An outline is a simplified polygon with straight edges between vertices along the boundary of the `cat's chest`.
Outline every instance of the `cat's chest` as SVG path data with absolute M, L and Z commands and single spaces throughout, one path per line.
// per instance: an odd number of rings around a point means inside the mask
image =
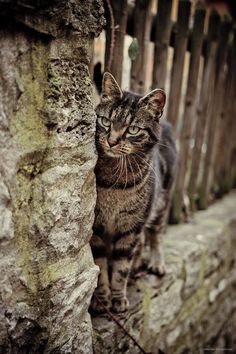
M 127 227 L 127 224 L 134 222 L 130 213 L 134 205 L 137 205 L 136 195 L 131 191 L 129 192 L 121 190 L 116 190 L 101 188 L 97 188 L 97 203 L 95 211 L 96 217 L 94 222 L 98 225 L 102 225 L 107 233 L 112 234 L 122 229 Z

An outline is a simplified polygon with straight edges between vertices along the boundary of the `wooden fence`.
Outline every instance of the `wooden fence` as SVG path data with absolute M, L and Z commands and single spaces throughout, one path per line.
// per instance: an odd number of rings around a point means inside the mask
M 107 24 L 106 32 L 105 69 L 111 72 L 120 84 L 122 79 L 124 44 L 124 39 L 127 34 L 138 40 L 137 55 L 133 58 L 130 73 L 130 89 L 135 92 L 144 93 L 148 59 L 148 46 L 150 41 L 154 42 L 152 77 L 152 88 L 170 88 L 167 92 L 168 104 L 167 118 L 173 125 L 178 142 L 179 152 L 179 165 L 172 205 L 171 221 L 177 223 L 183 219 L 185 210 L 205 209 L 213 199 L 229 191 L 234 185 L 236 178 L 236 95 L 236 28 L 229 16 L 220 17 L 215 10 L 208 16 L 202 0 L 193 4 L 190 0 L 182 0 L 178 2 L 178 14 L 176 23 L 171 22 L 172 0 L 159 0 L 156 14 L 151 13 L 153 2 L 149 0 L 136 0 L 135 5 L 132 10 L 128 5 L 127 0 L 109 0 L 105 1 Z M 167 65 L 168 49 L 171 45 L 174 51 L 171 69 L 170 83 L 167 83 Z M 186 52 L 190 56 L 187 82 L 183 91 L 183 73 L 186 68 Z M 184 105 L 181 110 L 182 101 Z

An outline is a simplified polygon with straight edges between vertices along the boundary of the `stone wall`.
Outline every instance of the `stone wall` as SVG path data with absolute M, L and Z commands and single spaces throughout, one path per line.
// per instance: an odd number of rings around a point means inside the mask
M 98 270 L 93 261 L 88 243 L 94 218 L 94 207 L 96 196 L 95 179 L 93 171 L 96 160 L 94 141 L 95 123 L 95 114 L 93 109 L 91 84 L 88 71 L 88 67 L 93 37 L 99 34 L 104 24 L 102 0 L 44 1 L 10 1 L 0 0 L 0 353 L 92 353 L 92 347 L 90 318 L 87 311 L 92 293 L 96 284 Z
M 187 353 L 200 354 L 211 352 L 220 353 L 236 353 L 236 213 L 236 193 L 232 193 L 222 200 L 217 202 L 206 211 L 196 213 L 193 221 L 189 224 L 169 227 L 164 242 L 168 272 L 162 279 L 146 274 L 129 287 L 128 296 L 131 302 L 130 310 L 117 318 L 136 339 L 146 352 L 156 354 L 160 353 L 173 354 Z M 94 354 L 113 354 L 124 353 L 137 354 L 141 352 L 116 324 L 105 315 L 93 318 L 94 335 Z

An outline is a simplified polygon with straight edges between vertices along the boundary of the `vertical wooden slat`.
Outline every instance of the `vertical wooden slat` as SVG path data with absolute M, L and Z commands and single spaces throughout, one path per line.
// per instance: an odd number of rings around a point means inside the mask
M 147 66 L 148 52 L 148 47 L 150 39 L 151 26 L 152 22 L 151 4 L 151 0 L 136 0 L 136 4 L 134 14 L 134 37 L 136 37 L 138 41 L 139 48 L 139 52 L 136 59 L 132 61 L 131 72 L 131 90 L 138 93 L 143 93 L 145 88 L 145 79 Z
M 111 14 L 109 8 L 107 8 L 107 17 L 106 41 L 105 62 L 105 71 L 107 70 L 111 72 L 114 76 L 119 84 L 121 85 L 122 78 L 123 52 L 125 35 L 126 31 L 128 12 L 128 0 L 110 0 L 111 5 L 114 18 L 114 22 L 115 40 L 113 44 L 111 23 L 112 24 L 111 18 Z M 113 53 L 111 53 L 111 46 L 113 46 Z
M 204 160 L 203 171 L 203 175 L 199 189 L 199 209 L 206 209 L 208 202 L 210 189 L 213 177 L 213 169 L 215 149 L 216 134 L 216 130 L 218 126 L 218 120 L 220 116 L 221 108 L 223 101 L 223 97 L 226 93 L 222 91 L 225 74 L 225 65 L 228 46 L 229 35 L 231 26 L 230 20 L 226 20 L 221 23 L 219 34 L 219 38 L 216 59 L 215 85 L 214 90 L 214 95 L 212 103 L 212 111 L 205 140 L 207 148 Z
M 234 34 L 232 46 L 230 52 L 228 67 L 228 71 L 226 83 L 226 93 L 223 98 L 222 113 L 222 118 L 220 126 L 220 131 L 221 135 L 218 141 L 217 151 L 215 158 L 215 168 L 217 168 L 217 182 L 219 190 L 219 194 L 221 195 L 229 190 L 231 186 L 230 173 L 232 160 L 232 154 L 236 144 L 235 132 L 236 130 L 236 102 L 235 98 L 236 88 L 236 70 L 235 66 L 236 60 L 236 29 L 234 29 Z
M 229 177 L 230 181 L 229 185 L 230 189 L 235 188 L 236 186 L 236 146 L 234 143 L 234 146 L 232 150 L 231 151 L 231 159 L 230 166 Z M 234 130 L 236 127 L 236 125 L 234 121 Z M 236 110 L 234 110 L 234 115 L 236 111 Z
M 204 28 L 205 10 L 200 1 L 197 5 L 194 18 L 194 22 L 192 34 L 191 51 L 189 71 L 185 103 L 185 107 L 182 128 L 180 134 L 179 166 L 172 203 L 172 213 L 171 215 L 173 223 L 177 223 L 180 221 L 185 191 L 185 179 L 189 160 L 190 148 L 190 142 L 192 133 L 192 129 L 195 117 L 194 111 L 196 99 L 197 85 L 202 47 L 204 32 Z
M 190 199 L 191 209 L 194 210 L 195 208 L 197 180 L 199 173 L 200 162 L 205 129 L 207 125 L 207 120 L 209 120 L 211 105 L 212 91 L 214 87 L 215 66 L 215 62 L 217 45 L 217 37 L 219 22 L 219 16 L 216 11 L 212 11 L 210 17 L 208 33 L 205 53 L 204 68 L 201 88 L 200 89 L 200 101 L 198 105 L 195 135 L 195 141 L 193 151 L 192 150 L 190 177 L 188 187 L 188 194 Z
M 220 112 L 220 115 L 218 127 L 219 136 L 218 137 L 216 149 L 214 166 L 215 176 L 214 186 L 215 192 L 218 197 L 221 197 L 225 192 L 222 187 L 223 170 L 225 163 L 225 158 L 228 147 L 226 143 L 225 145 L 227 131 L 228 127 L 228 108 L 230 104 L 230 95 L 229 95 L 232 77 L 231 71 L 232 67 L 232 62 L 231 57 L 232 51 L 232 47 L 230 47 L 228 52 L 228 56 L 227 71 L 223 89 L 223 91 L 228 93 L 224 99 L 224 104 L 222 104 L 222 108 Z
M 236 168 L 235 164 L 236 158 L 236 133 L 235 135 L 236 129 L 236 101 L 235 97 L 236 93 L 236 69 L 235 65 L 236 61 L 236 29 L 234 26 L 234 38 L 232 46 L 233 46 L 232 55 L 233 56 L 232 61 L 233 64 L 232 75 L 231 99 L 231 106 L 229 112 L 229 128 L 228 128 L 230 143 L 229 149 L 228 151 L 229 157 L 227 157 L 226 171 L 229 171 L 229 175 L 227 180 L 226 178 L 226 191 L 228 188 L 228 190 L 234 187 L 235 185 L 235 177 Z
M 223 184 L 225 193 L 229 192 L 234 186 L 235 188 L 235 173 L 236 167 L 234 164 L 236 160 L 235 158 L 236 150 L 236 144 L 235 140 L 236 140 L 235 136 L 236 126 L 235 118 L 236 114 L 236 105 L 234 100 L 233 103 L 230 112 L 231 110 L 231 116 L 230 123 L 231 121 L 229 132 L 227 139 L 229 139 L 228 149 L 225 161 Z M 234 89 L 236 93 L 236 85 Z
M 168 50 L 172 26 L 171 17 L 172 4 L 172 0 L 158 0 L 158 10 L 157 15 L 155 21 L 155 42 L 154 55 L 153 74 L 153 78 L 152 87 L 153 89 L 157 87 L 164 89 L 165 87 L 166 76 L 168 55 Z
M 180 104 L 181 91 L 183 76 L 184 63 L 188 37 L 189 31 L 189 19 L 191 6 L 191 2 L 188 0 L 179 1 L 178 9 L 177 32 L 175 40 L 174 50 L 174 54 L 172 70 L 171 77 L 171 86 L 169 98 L 168 114 L 167 116 L 169 121 L 176 127 L 178 119 L 179 108 Z

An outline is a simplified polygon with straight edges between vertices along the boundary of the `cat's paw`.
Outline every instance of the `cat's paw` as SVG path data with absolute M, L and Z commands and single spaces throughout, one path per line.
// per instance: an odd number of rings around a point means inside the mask
M 161 263 L 155 260 L 156 261 L 153 261 L 151 260 L 148 265 L 148 271 L 150 271 L 150 272 L 159 276 L 164 276 L 166 272 L 166 270 L 165 263 Z
M 100 314 L 105 312 L 111 308 L 111 300 L 110 296 L 104 296 L 96 294 L 94 294 L 91 301 L 90 308 L 90 309 L 93 313 Z
M 129 302 L 127 298 L 125 297 L 121 297 L 123 298 L 113 298 L 112 301 L 112 310 L 117 313 L 124 312 L 128 309 L 129 305 Z

